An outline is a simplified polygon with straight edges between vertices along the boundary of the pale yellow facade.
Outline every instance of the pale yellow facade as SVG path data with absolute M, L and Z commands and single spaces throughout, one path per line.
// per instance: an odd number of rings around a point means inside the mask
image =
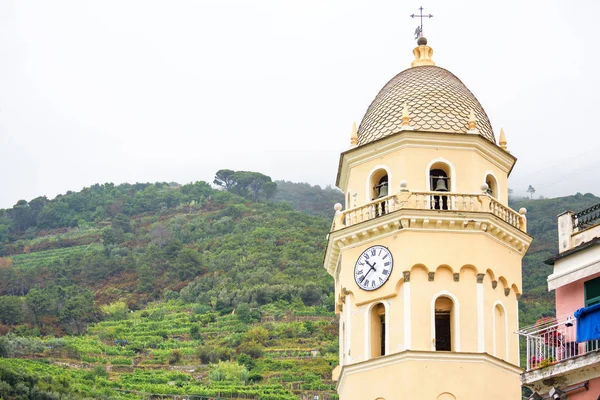
M 508 207 L 508 176 L 516 160 L 505 148 L 480 135 L 472 113 L 465 115 L 465 130 L 456 133 L 418 130 L 409 125 L 410 104 L 402 106 L 402 129 L 367 142 L 353 129 L 352 148 L 341 154 L 337 185 L 346 193 L 344 207 L 338 206 L 330 234 L 324 265 L 334 278 L 340 327 L 339 365 L 333 373 L 341 400 L 368 399 L 520 399 L 519 340 L 514 333 L 518 328 L 518 301 L 521 291 L 521 261 L 532 239 L 526 233 L 526 211 L 515 212 Z M 366 291 L 357 284 L 363 273 L 358 264 L 364 251 L 375 245 L 387 248 L 393 257 L 393 263 L 381 287 Z M 380 260 L 369 265 L 373 276 L 381 272 Z M 443 185 L 435 174 L 444 174 Z

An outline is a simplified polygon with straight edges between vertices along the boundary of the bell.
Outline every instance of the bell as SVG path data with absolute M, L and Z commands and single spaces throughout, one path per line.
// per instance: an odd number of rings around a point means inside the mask
M 388 195 L 388 184 L 389 183 L 385 182 L 380 185 L 379 186 L 379 198 L 384 197 Z
M 442 176 L 439 176 L 436 182 L 435 192 L 436 191 L 440 191 L 444 192 L 448 191 L 445 180 L 444 180 Z

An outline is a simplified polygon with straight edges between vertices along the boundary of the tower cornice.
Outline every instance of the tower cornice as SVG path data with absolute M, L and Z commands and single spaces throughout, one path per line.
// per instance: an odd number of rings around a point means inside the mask
M 330 275 L 335 276 L 339 265 L 339 259 L 342 249 L 363 245 L 379 240 L 385 237 L 411 231 L 432 232 L 448 232 L 466 234 L 482 234 L 510 249 L 524 255 L 532 242 L 533 238 L 517 227 L 513 226 L 491 212 L 442 211 L 402 208 L 379 217 L 336 230 L 335 223 L 332 231 L 328 236 L 328 244 L 324 260 L 324 266 Z
M 459 149 L 474 151 L 509 175 L 517 160 L 512 154 L 479 135 L 436 132 L 403 130 L 392 135 L 386 136 L 358 147 L 353 148 L 341 153 L 336 181 L 336 185 L 345 192 L 348 180 L 349 168 L 398 150 L 406 148 Z

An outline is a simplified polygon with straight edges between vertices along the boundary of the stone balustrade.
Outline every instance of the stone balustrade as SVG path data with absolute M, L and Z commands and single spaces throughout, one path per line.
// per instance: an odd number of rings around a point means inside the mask
M 413 192 L 406 190 L 395 194 L 376 199 L 364 205 L 341 211 L 341 204 L 336 204 L 336 213 L 331 230 L 334 231 L 385 215 L 401 209 L 414 210 L 433 210 L 443 212 L 479 212 L 492 213 L 507 223 L 526 233 L 526 209 L 521 209 L 519 213 L 500 203 L 487 193 L 473 194 L 423 191 L 419 192 Z

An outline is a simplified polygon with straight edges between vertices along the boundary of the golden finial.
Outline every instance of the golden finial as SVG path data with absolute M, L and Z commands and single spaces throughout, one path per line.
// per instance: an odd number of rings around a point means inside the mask
M 427 46 L 427 39 L 424 37 L 419 37 L 418 43 L 417 47 L 413 49 L 413 53 L 415 57 L 415 59 L 411 64 L 412 67 L 421 66 L 428 66 L 426 65 L 434 66 L 435 62 L 432 59 L 433 49 L 429 46 Z
M 470 109 L 470 112 L 468 124 L 468 129 L 475 129 L 476 127 L 476 122 L 477 122 L 473 109 Z
M 413 130 L 413 128 L 410 124 L 410 117 L 407 103 L 405 102 L 403 106 L 402 116 L 401 129 L 402 130 Z
M 468 129 L 467 133 L 475 133 L 475 134 L 479 133 L 479 131 L 477 127 L 477 121 L 476 117 L 472 108 L 471 107 L 468 122 Z
M 507 142 L 503 127 L 502 129 L 501 127 L 499 138 L 499 146 L 504 150 L 508 151 L 507 148 Z
M 355 147 L 357 144 L 357 129 L 356 122 L 353 122 L 352 130 L 351 135 L 351 139 L 350 141 L 351 147 Z

